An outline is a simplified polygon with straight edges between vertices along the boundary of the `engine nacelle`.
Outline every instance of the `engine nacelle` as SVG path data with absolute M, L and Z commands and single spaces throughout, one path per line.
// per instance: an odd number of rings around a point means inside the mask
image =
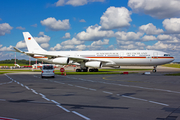
M 102 63 L 98 61 L 89 61 L 91 62 L 86 62 L 85 65 L 87 67 L 100 68 L 102 67 Z
M 69 62 L 69 58 L 65 57 L 59 57 L 52 60 L 52 62 L 56 64 L 67 65 Z

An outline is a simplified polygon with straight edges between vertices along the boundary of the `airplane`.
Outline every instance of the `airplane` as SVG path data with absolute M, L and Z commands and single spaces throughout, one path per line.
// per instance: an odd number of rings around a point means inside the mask
M 98 68 L 104 67 L 131 66 L 154 66 L 153 72 L 156 72 L 156 69 L 158 65 L 160 65 L 172 62 L 175 58 L 168 53 L 152 50 L 116 50 L 96 51 L 47 51 L 40 47 L 38 43 L 35 40 L 30 34 L 29 32 L 23 32 L 23 35 L 27 46 L 28 52 L 26 52 L 22 51 L 15 47 L 14 48 L 16 52 L 19 52 L 25 54 L 41 61 L 44 61 L 52 64 L 67 65 L 79 65 L 81 69 L 76 69 L 76 72 L 87 72 L 89 67 L 90 67 L 89 72 L 98 72 Z

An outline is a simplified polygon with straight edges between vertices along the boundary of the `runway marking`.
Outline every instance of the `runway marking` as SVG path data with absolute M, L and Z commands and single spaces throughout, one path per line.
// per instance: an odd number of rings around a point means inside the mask
M 30 90 L 30 88 L 26 86 L 24 87 L 29 90 Z
M 13 78 L 12 80 L 10 77 L 5 74 L 5 76 L 9 78 L 10 79 L 11 79 L 11 81 L 3 83 L 0 83 L 0 85 L 2 85 L 9 84 L 13 82 Z
M 0 116 L 0 120 L 19 120 L 14 118 L 1 117 Z
M 89 88 L 89 90 L 96 91 L 96 89 Z
M 119 96 L 131 99 L 143 101 L 148 102 L 155 104 L 166 106 L 170 106 L 167 104 L 161 103 L 159 102 L 151 101 L 144 99 L 134 97 L 122 95 L 117 94 L 115 95 Z M 136 87 L 141 88 L 155 90 L 153 88 L 149 88 L 141 87 L 137 86 L 127 85 L 118 84 L 119 85 L 119 86 L 130 87 Z M 95 89 L 89 88 L 81 86 L 75 85 L 74 86 L 79 88 L 86 89 L 94 91 L 98 91 Z M 101 83 L 108 84 L 117 85 L 117 84 L 111 83 L 103 82 L 99 82 L 97 83 Z M 108 94 L 114 94 L 112 92 L 104 91 L 101 92 Z M 86 81 L 84 80 L 86 79 L 78 79 L 81 80 Z M 70 86 L 72 86 L 72 84 L 67 84 Z M 55 81 L 53 82 L 60 83 L 56 81 Z M 87 81 L 92 81 L 90 80 L 86 80 Z M 163 89 L 159 89 L 157 90 L 161 90 Z M 70 78 L 72 77 L 67 77 Z
M 75 85 L 75 87 L 81 88 L 84 89 L 90 89 L 85 87 Z
M 55 105 L 57 106 L 64 110 L 64 111 L 69 112 L 70 112 L 70 111 L 63 107 L 59 105 Z
M 36 94 L 38 94 L 35 90 L 31 89 L 32 92 Z
M 117 84 L 105 82 L 99 81 L 93 81 L 94 83 L 95 82 L 100 83 L 107 84 L 116 85 L 124 87 L 131 87 L 136 88 L 145 89 L 157 91 L 160 91 L 172 93 L 180 94 L 180 92 L 176 91 L 168 90 L 155 88 L 151 88 L 139 86 L 127 85 L 121 84 Z M 92 82 L 93 80 L 87 80 L 80 78 L 79 79 L 79 80 L 86 81 Z M 69 77 L 67 78 L 71 78 L 73 77 Z M 63 77 L 65 77 L 64 75 Z
M 113 93 L 105 91 L 103 91 L 103 93 L 112 94 L 113 94 Z
M 59 105 L 61 104 L 55 101 L 56 100 L 51 100 L 52 102 L 58 105 Z
M 89 120 L 91 119 L 75 111 L 72 111 L 73 113 L 85 119 L 85 120 Z
M 46 96 L 41 93 L 38 93 L 34 89 L 31 89 L 29 87 L 22 84 L 22 83 L 16 82 L 17 84 L 20 84 L 22 87 L 25 87 L 27 89 L 29 88 L 34 93 L 42 96 L 43 99 L 44 98 L 45 100 L 50 101 L 56 104 L 56 106 L 67 112 L 71 112 L 87 120 L 90 120 L 89 118 L 86 117 L 87 117 L 81 114 L 74 111 L 71 111 L 63 107 L 60 105 L 61 104 L 54 100 L 50 100 L 50 99 L 46 98 Z M 0 99 L 0 101 L 6 101 L 5 99 Z M 8 75 L 5 74 L 10 79 L 10 77 Z M 60 83 L 60 84 L 65 84 L 65 83 Z M 14 82 L 15 80 L 14 80 L 11 78 Z M 51 82 L 54 82 L 51 80 Z M 35 77 L 35 76 L 34 76 Z M 59 82 L 58 82 L 59 83 Z M 14 120 L 14 119 L 13 120 Z
M 7 101 L 4 99 L 0 99 L 0 101 Z
M 166 106 L 170 106 L 167 104 L 161 103 L 159 102 L 151 101 L 144 99 L 134 97 L 122 95 L 116 94 L 119 96 L 132 99 L 143 101 L 148 102 L 155 104 Z
M 159 102 L 151 101 L 144 99 L 134 97 L 122 95 L 117 94 L 115 95 L 119 96 L 131 99 L 143 101 L 148 102 L 155 104 L 166 106 L 170 106 L 167 104 L 161 103 Z M 134 87 L 143 89 L 158 90 L 170 92 L 171 92 L 173 91 L 160 89 L 152 88 L 148 88 L 136 86 L 130 85 L 126 85 L 118 84 L 119 85 L 119 86 L 130 87 Z M 96 91 L 96 89 L 89 88 L 75 85 L 75 87 L 86 89 L 93 90 L 91 91 Z M 114 94 L 112 92 L 104 91 L 101 92 L 108 94 Z M 108 84 L 117 85 L 117 84 L 104 82 L 98 82 L 101 83 Z M 79 80 L 87 81 L 91 81 L 92 80 L 87 80 L 79 78 Z M 72 78 L 70 77 L 69 77 L 67 78 Z

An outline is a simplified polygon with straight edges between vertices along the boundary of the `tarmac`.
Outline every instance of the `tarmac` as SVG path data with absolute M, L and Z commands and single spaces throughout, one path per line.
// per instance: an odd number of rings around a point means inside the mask
M 0 75 L 0 120 L 3 118 L 10 118 L 12 120 L 72 120 L 144 120 L 180 120 L 180 76 L 164 76 L 165 73 L 179 72 L 179 69 L 169 69 L 162 67 L 158 67 L 158 72 L 147 75 L 142 75 L 141 73 L 124 75 L 120 74 L 114 75 L 68 75 L 66 76 L 56 75 L 55 78 L 41 78 L 40 73 L 23 74 L 19 73 L 13 74 Z

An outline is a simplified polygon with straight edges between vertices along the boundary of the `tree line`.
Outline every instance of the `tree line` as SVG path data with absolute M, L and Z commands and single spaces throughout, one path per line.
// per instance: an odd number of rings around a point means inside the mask
M 6 60 L 2 60 L 1 59 L 0 64 L 14 64 L 15 63 L 15 59 L 8 59 Z M 29 60 L 21 59 L 22 60 L 16 59 L 16 64 L 27 64 L 28 65 L 29 64 Z M 36 64 L 36 61 L 31 61 L 31 64 Z M 43 61 L 37 61 L 37 65 L 38 63 L 42 63 L 42 62 Z M 47 63 L 43 62 L 45 64 Z

